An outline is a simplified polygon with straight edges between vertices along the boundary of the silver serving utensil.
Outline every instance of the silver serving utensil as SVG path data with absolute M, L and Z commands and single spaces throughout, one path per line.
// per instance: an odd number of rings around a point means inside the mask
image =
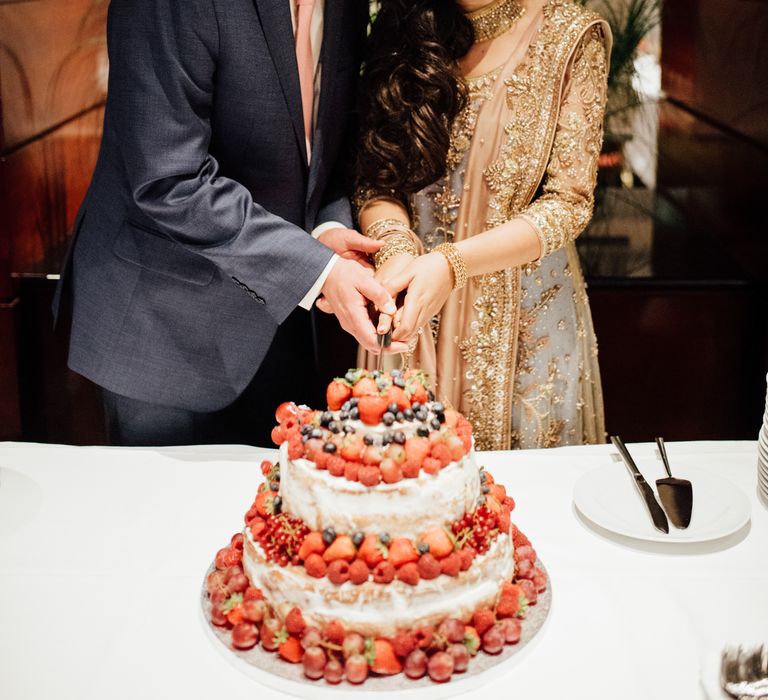
M 384 354 L 384 350 L 391 345 L 392 332 L 390 327 L 390 330 L 383 334 L 378 334 L 379 353 L 377 357 L 376 368 L 377 372 L 381 372 Z
M 623 442 L 619 436 L 611 436 L 611 440 L 614 445 L 619 451 L 625 464 L 629 470 L 650 514 L 654 527 L 668 535 L 669 527 L 668 522 L 663 510 L 656 500 L 653 490 L 647 482 L 637 467 Z
M 739 700 L 768 698 L 768 650 L 762 645 L 747 648 L 740 646 L 736 647 L 730 646 L 725 648 L 721 657 L 720 683 L 724 691 Z
M 693 492 L 692 485 L 689 480 L 677 478 L 672 476 L 663 438 L 657 436 L 656 443 L 668 477 L 659 479 L 655 482 L 661 503 L 667 515 L 675 527 L 681 529 L 687 528 L 690 523 L 693 503 Z

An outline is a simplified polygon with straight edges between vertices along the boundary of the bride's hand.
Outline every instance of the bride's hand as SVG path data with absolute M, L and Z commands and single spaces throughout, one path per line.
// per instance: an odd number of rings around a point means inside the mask
M 440 253 L 430 253 L 411 260 L 405 268 L 390 277 L 382 278 L 382 283 L 394 299 L 403 290 L 407 290 L 399 321 L 395 326 L 393 341 L 408 342 L 417 331 L 428 323 L 434 315 L 440 311 L 448 298 L 453 288 L 453 273 L 445 256 Z
M 383 284 L 385 280 L 395 278 L 405 271 L 415 258 L 407 253 L 390 257 L 375 273 L 375 279 Z M 391 329 L 393 317 L 381 313 L 377 327 L 377 333 L 382 334 L 387 332 Z

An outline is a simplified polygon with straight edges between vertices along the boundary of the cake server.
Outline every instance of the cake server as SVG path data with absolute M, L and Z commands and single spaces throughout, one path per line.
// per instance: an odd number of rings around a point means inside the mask
M 666 534 L 670 532 L 667 518 L 656 499 L 652 488 L 647 482 L 637 467 L 623 442 L 619 436 L 611 436 L 611 440 L 613 444 L 618 450 L 625 464 L 629 470 L 642 497 L 645 503 L 655 527 Z
M 663 438 L 657 436 L 656 443 L 668 477 L 656 480 L 657 489 L 661 503 L 668 517 L 676 528 L 684 529 L 688 527 L 691 519 L 693 500 L 692 484 L 689 480 L 672 477 Z
M 390 330 L 382 334 L 378 334 L 379 353 L 377 357 L 376 368 L 377 371 L 381 372 L 384 354 L 384 350 L 391 345 L 392 332 L 390 326 Z

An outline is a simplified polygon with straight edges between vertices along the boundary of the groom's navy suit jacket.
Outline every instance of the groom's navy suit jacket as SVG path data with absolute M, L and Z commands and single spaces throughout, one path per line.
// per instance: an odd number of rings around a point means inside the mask
M 102 145 L 93 179 L 76 221 L 71 253 L 59 286 L 55 310 L 63 293 L 73 294 L 69 366 L 109 390 L 132 398 L 199 411 L 214 411 L 234 401 L 255 374 L 278 327 L 297 306 L 329 262 L 332 252 L 306 232 L 329 219 L 351 225 L 350 207 L 343 188 L 340 158 L 354 134 L 351 122 L 368 13 L 366 0 L 326 0 L 319 103 L 311 163 L 308 167 L 289 0 L 111 0 L 108 24 L 110 74 Z

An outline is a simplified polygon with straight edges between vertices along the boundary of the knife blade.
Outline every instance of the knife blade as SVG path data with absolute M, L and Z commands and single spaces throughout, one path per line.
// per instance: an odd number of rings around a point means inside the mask
M 611 436 L 612 443 L 617 448 L 635 483 L 637 488 L 641 495 L 647 508 L 654 526 L 657 529 L 667 534 L 669 533 L 669 526 L 667 518 L 658 502 L 652 489 L 643 476 L 632 458 L 623 442 L 619 436 Z
M 390 330 L 382 334 L 378 334 L 379 353 L 377 357 L 376 368 L 377 372 L 381 372 L 383 360 L 384 352 L 386 348 L 390 347 L 391 343 L 392 332 L 390 327 Z

